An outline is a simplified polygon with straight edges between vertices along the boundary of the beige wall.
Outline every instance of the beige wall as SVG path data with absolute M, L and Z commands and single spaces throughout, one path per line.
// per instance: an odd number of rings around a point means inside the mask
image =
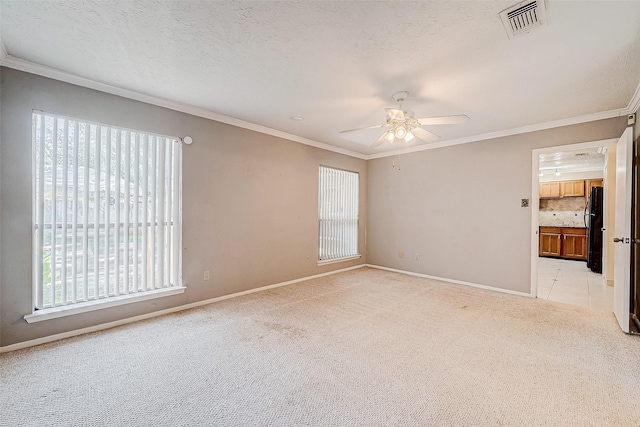
M 245 290 L 365 263 L 364 231 L 366 227 L 367 170 L 365 161 L 236 127 L 1 67 L 0 116 L 2 121 L 0 155 L 0 232 L 2 236 L 0 243 L 0 345 L 5 346 L 23 341 L 121 319 Z M 183 281 L 188 289 L 184 294 L 147 301 L 27 325 L 22 317 L 32 311 L 31 246 L 32 227 L 31 200 L 31 109 L 36 109 L 136 129 L 177 136 L 191 135 L 195 143 L 184 148 L 183 181 Z M 358 260 L 317 267 L 317 180 L 319 164 L 360 172 L 360 251 L 364 256 Z M 211 280 L 203 281 L 203 270 L 211 271 Z
M 520 207 L 521 199 L 531 199 L 532 149 L 620 137 L 626 125 L 626 117 L 605 120 L 413 153 L 368 161 L 368 263 L 408 271 L 526 293 L 530 292 L 531 232 L 531 208 Z M 400 251 L 404 252 L 404 258 L 397 257 Z M 402 167 L 393 167 L 394 162 Z

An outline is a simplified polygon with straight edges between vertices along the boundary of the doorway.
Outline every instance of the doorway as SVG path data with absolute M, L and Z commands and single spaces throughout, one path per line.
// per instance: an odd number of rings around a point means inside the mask
M 532 228 L 531 293 L 533 297 L 579 306 L 595 311 L 612 312 L 614 296 L 613 287 L 613 253 L 607 242 L 608 231 L 613 229 L 613 215 L 615 187 L 615 140 L 597 141 L 533 150 L 532 187 Z M 594 208 L 600 199 L 600 214 Z

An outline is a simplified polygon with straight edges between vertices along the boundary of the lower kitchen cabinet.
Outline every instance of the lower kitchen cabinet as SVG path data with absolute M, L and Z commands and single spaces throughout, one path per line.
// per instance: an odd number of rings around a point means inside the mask
M 566 258 L 583 259 L 587 260 L 587 238 L 586 234 L 563 234 L 562 248 L 561 252 L 561 256 Z
M 560 257 L 561 251 L 561 236 L 560 229 L 549 228 L 544 231 L 541 226 L 539 236 L 539 256 L 545 256 Z
M 587 259 L 587 228 L 559 227 L 539 227 L 539 255 L 542 256 L 563 258 L 585 260 Z

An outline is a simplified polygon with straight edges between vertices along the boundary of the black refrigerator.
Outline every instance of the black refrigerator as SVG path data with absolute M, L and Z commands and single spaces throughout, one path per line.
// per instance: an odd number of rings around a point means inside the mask
M 602 273 L 602 257 L 603 235 L 602 231 L 603 225 L 603 187 L 597 186 L 591 187 L 591 192 L 585 208 L 585 224 L 588 230 L 587 231 L 588 240 L 587 265 L 593 272 Z

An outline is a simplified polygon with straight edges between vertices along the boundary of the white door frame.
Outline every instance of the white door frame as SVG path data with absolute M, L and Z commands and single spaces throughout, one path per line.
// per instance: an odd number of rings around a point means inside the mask
M 633 174 L 633 133 L 632 128 L 628 127 L 619 139 L 616 154 L 616 188 L 615 237 L 623 241 L 615 244 L 614 257 L 614 313 L 623 331 L 628 334 L 630 330 L 630 298 L 631 278 L 630 274 L 631 264 L 632 228 Z
M 531 210 L 531 277 L 530 296 L 537 297 L 538 288 L 537 283 L 538 277 L 537 273 L 538 267 L 539 235 L 538 237 L 539 219 L 539 155 L 544 154 L 595 148 L 599 147 L 615 145 L 619 138 L 609 139 L 580 143 L 549 147 L 532 150 L 532 165 Z M 603 265 L 605 265 L 606 260 L 603 260 Z

